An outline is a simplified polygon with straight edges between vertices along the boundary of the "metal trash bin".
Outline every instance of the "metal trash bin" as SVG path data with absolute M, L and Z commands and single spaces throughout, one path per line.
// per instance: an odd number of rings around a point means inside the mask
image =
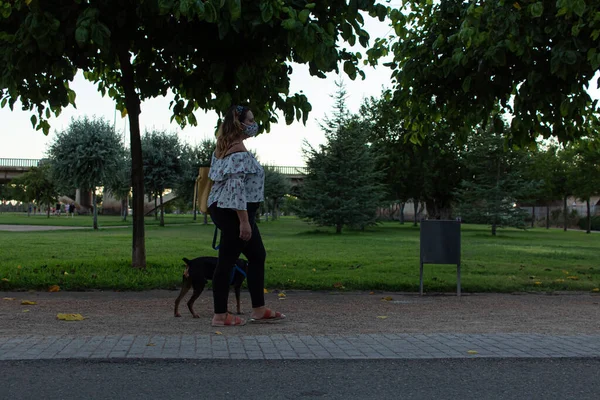
M 422 220 L 420 227 L 420 288 L 419 293 L 423 296 L 423 268 L 424 264 L 457 264 L 457 296 L 461 296 L 461 272 L 460 268 L 461 256 L 461 225 L 460 221 L 448 220 Z

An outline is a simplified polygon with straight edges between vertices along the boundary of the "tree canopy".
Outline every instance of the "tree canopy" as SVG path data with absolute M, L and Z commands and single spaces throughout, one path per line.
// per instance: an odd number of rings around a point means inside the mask
M 369 34 L 362 28 L 364 21 L 361 10 L 382 20 L 386 17 L 386 7 L 371 0 L 329 0 L 316 2 L 303 0 L 266 0 L 254 1 L 228 0 L 179 0 L 117 1 L 89 2 L 78 0 L 16 0 L 2 3 L 0 14 L 0 59 L 5 67 L 0 75 L 0 105 L 12 107 L 20 100 L 23 109 L 33 111 L 32 124 L 47 133 L 49 129 L 48 118 L 70 104 L 75 104 L 75 94 L 69 85 L 78 70 L 82 70 L 86 78 L 98 84 L 98 90 L 116 100 L 116 107 L 128 116 L 130 124 L 134 221 L 133 232 L 132 266 L 146 267 L 145 254 L 143 211 L 143 172 L 139 118 L 141 101 L 173 92 L 171 107 L 174 120 L 182 125 L 197 123 L 193 113 L 197 109 L 223 111 L 232 104 L 244 103 L 251 104 L 255 117 L 265 131 L 277 120 L 276 109 L 282 110 L 287 124 L 296 119 L 306 120 L 311 107 L 304 94 L 289 93 L 291 62 L 307 64 L 312 75 L 324 78 L 326 72 L 338 70 L 340 63 L 352 80 L 362 72 L 357 69 L 360 56 L 341 47 L 340 41 L 368 46 Z
M 505 133 L 512 137 L 514 145 L 533 142 L 540 135 L 544 137 L 556 136 L 561 142 L 594 133 L 587 121 L 596 120 L 597 101 L 590 98 L 587 89 L 600 66 L 600 19 L 597 12 L 600 7 L 600 0 L 516 1 L 466 1 L 460 0 L 434 1 L 404 0 L 400 8 L 389 10 L 395 34 L 392 38 L 379 40 L 370 52 L 370 59 L 374 60 L 391 52 L 394 59 L 388 64 L 393 70 L 396 105 L 407 113 L 406 127 L 415 133 L 425 137 L 431 124 L 443 120 L 454 128 L 466 128 L 465 132 L 481 123 L 491 123 L 498 131 L 502 130 L 501 113 L 508 113 L 512 116 L 511 129 Z

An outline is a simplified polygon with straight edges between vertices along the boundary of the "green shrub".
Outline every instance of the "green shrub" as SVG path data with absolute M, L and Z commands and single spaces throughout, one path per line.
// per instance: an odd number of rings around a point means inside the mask
M 595 215 L 597 216 L 592 216 L 591 221 L 591 229 L 595 231 L 600 231 L 600 215 Z M 587 230 L 587 217 L 582 217 L 584 218 L 580 218 L 578 222 L 578 226 L 583 230 Z

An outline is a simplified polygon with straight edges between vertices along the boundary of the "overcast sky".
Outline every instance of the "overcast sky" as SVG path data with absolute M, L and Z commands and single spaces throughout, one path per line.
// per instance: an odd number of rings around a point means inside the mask
M 59 117 L 50 119 L 51 131 L 47 137 L 42 132 L 33 130 L 30 120 L 31 113 L 20 110 L 19 104 L 15 104 L 15 112 L 6 107 L 0 110 L 0 158 L 43 158 L 57 131 L 66 129 L 71 119 L 86 115 L 91 116 L 103 117 L 112 123 L 116 120 L 116 128 L 122 135 L 126 128 L 126 143 L 129 144 L 128 120 L 115 113 L 114 103 L 108 96 L 103 98 L 98 92 L 95 86 L 78 74 L 70 86 L 77 94 L 76 102 L 77 109 L 70 107 L 64 110 Z M 282 117 L 280 124 L 272 124 L 270 133 L 263 134 L 246 142 L 249 148 L 256 150 L 260 160 L 263 164 L 297 166 L 304 165 L 302 146 L 305 139 L 314 146 L 324 142 L 324 136 L 317 124 L 331 109 L 333 102 L 330 96 L 336 91 L 335 82 L 340 77 L 334 73 L 329 75 L 325 80 L 309 76 L 307 67 L 295 64 L 291 79 L 290 93 L 296 93 L 302 90 L 313 107 L 306 125 L 296 122 L 288 126 Z M 183 141 L 193 144 L 198 143 L 205 138 L 214 137 L 214 129 L 217 119 L 216 113 L 198 110 L 195 114 L 199 125 L 182 129 L 175 123 L 170 123 L 169 97 L 151 99 L 142 103 L 140 119 L 142 132 L 146 129 L 162 129 L 177 132 Z M 390 70 L 381 66 L 376 69 L 364 68 L 367 79 L 352 81 L 342 73 L 348 94 L 348 106 L 351 112 L 357 112 L 364 97 L 379 96 L 383 87 L 390 87 Z M 389 25 L 367 17 L 365 28 L 370 34 L 372 39 L 383 36 L 390 32 Z M 353 50 L 363 49 L 357 45 Z

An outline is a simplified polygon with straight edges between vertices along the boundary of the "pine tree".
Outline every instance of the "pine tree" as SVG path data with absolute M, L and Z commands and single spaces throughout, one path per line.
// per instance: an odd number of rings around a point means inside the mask
M 327 143 L 316 149 L 309 145 L 304 149 L 308 171 L 301 190 L 298 215 L 307 220 L 322 226 L 335 226 L 337 233 L 341 233 L 344 226 L 361 229 L 376 223 L 376 211 L 383 196 L 383 187 L 380 182 L 382 178 L 376 168 L 376 156 L 368 144 L 368 132 L 364 124 L 358 122 L 358 118 L 349 113 L 346 106 L 346 92 L 342 83 L 337 83 L 338 89 L 334 97 L 333 118 L 326 118 L 321 125 L 326 135 Z
M 491 232 L 494 237 L 498 227 L 510 226 L 521 228 L 525 228 L 526 213 L 517 206 L 519 201 L 529 196 L 534 190 L 538 182 L 529 182 L 524 179 L 526 156 L 524 151 L 505 146 L 505 140 L 502 134 L 494 133 L 488 130 L 480 132 L 469 140 L 464 156 L 464 160 L 468 170 L 468 178 L 463 181 L 458 192 L 459 208 L 462 219 L 471 223 L 491 224 Z

